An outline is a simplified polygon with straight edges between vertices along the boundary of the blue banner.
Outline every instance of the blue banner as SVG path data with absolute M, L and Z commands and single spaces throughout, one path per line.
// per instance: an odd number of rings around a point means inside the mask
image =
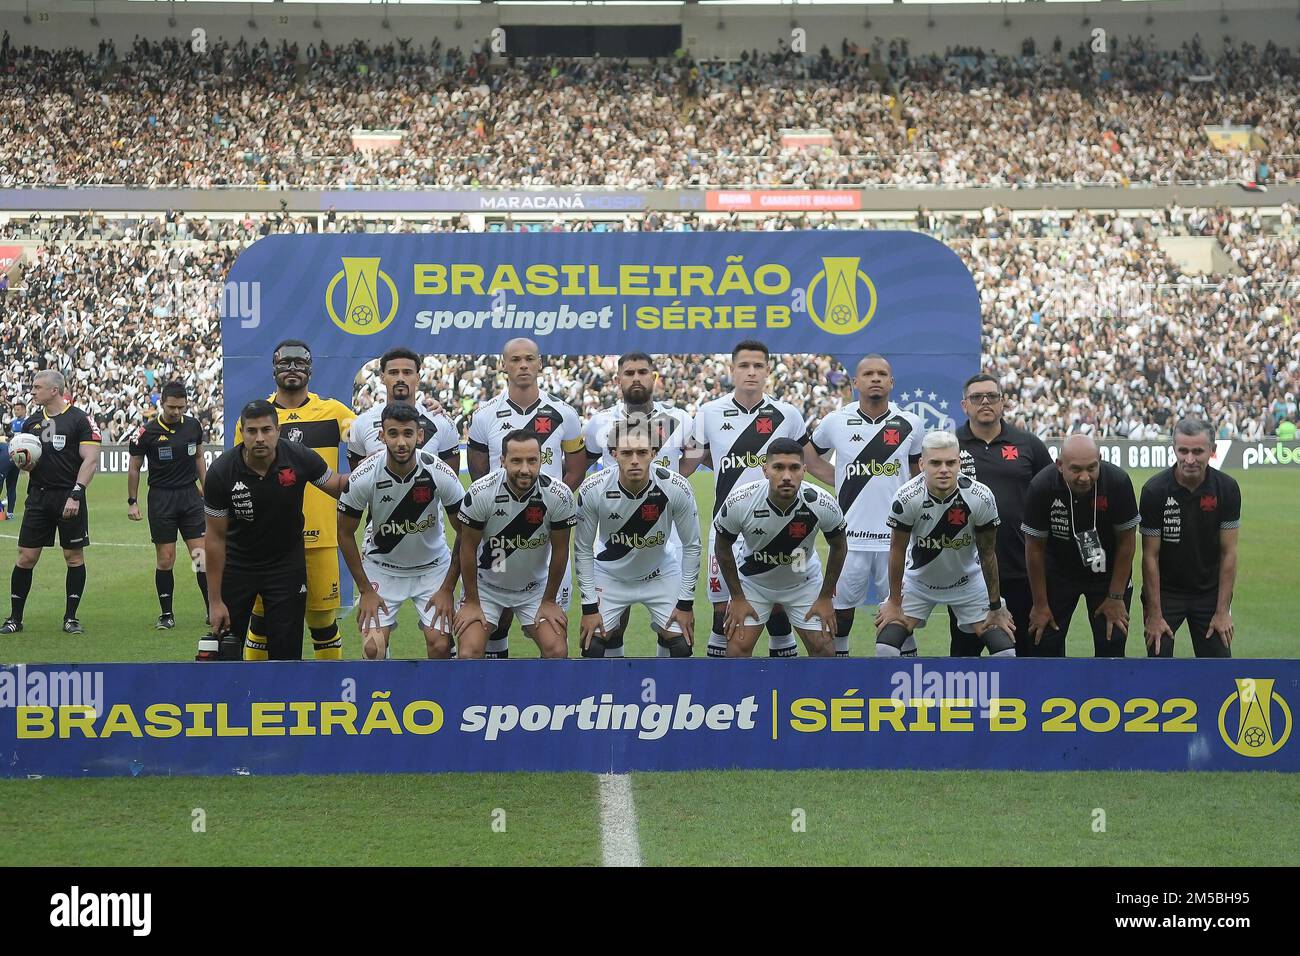
M 704 769 L 774 769 L 1233 770 L 1300 771 L 1300 746 L 1293 738 L 1293 713 L 1300 700 L 1300 662 L 1275 660 L 912 660 L 627 661 L 538 661 L 210 664 L 19 665 L 0 668 L 0 770 L 4 777 L 36 776 L 541 771 L 617 772 Z
M 797 231 L 776 233 L 583 233 L 279 236 L 265 237 L 243 252 L 232 267 L 221 301 L 226 427 L 229 437 L 242 404 L 272 392 L 270 353 L 283 338 L 303 338 L 313 349 L 312 391 L 348 402 L 358 368 L 390 347 L 405 346 L 423 353 L 476 354 L 499 352 L 512 337 L 532 337 L 544 354 L 727 353 L 742 338 L 759 338 L 774 352 L 834 355 L 851 371 L 863 354 L 881 352 L 893 363 L 898 403 L 920 415 L 928 427 L 951 427 L 963 381 L 980 368 L 980 306 L 973 279 L 955 252 L 928 236 L 913 232 Z

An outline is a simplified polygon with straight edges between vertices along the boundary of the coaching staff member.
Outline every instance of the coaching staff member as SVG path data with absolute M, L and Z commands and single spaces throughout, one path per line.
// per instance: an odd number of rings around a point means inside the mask
M 1054 465 L 1047 447 L 1037 436 L 1004 422 L 1005 397 L 996 378 L 983 372 L 968 379 L 963 388 L 962 406 L 968 421 L 957 430 L 962 474 L 992 489 L 1001 523 L 997 530 L 997 559 L 1002 601 L 1015 623 L 1016 656 L 1035 656 L 1044 649 L 1029 637 L 1029 616 L 1033 601 L 1026 569 L 1024 536 L 1021 525 L 1030 482 L 1039 471 Z M 954 611 L 948 608 L 952 656 L 979 656 L 984 646 L 983 639 L 959 628 Z
M 1139 514 L 1131 481 L 1122 469 L 1101 461 L 1096 441 L 1085 435 L 1072 435 L 1064 442 L 1055 468 L 1045 469 L 1030 482 L 1023 517 L 1028 578 L 1033 597 L 1028 625 L 1039 656 L 1065 657 L 1065 639 L 1078 599 L 1084 596 L 1091 621 L 1096 657 L 1124 657 L 1132 593 L 1131 576 Z
M 56 529 L 66 562 L 64 632 L 71 634 L 85 633 L 76 616 L 86 583 L 84 548 L 89 545 L 86 489 L 97 470 L 101 435 L 84 411 L 64 399 L 65 378 L 58 371 L 46 370 L 34 374 L 32 388 L 33 412 L 25 420 L 20 431 L 40 437 L 43 448 L 39 462 L 27 468 L 30 474 L 18 541 L 18 558 L 11 577 L 11 615 L 0 626 L 0 633 L 16 633 L 22 630 L 25 604 L 31 588 L 33 571 L 43 548 L 54 546 Z
M 156 625 L 160 631 L 175 628 L 173 608 L 176 537 L 179 532 L 194 563 L 199 588 L 206 607 L 208 599 L 204 546 L 205 519 L 201 489 L 207 471 L 203 452 L 205 433 L 198 420 L 185 414 L 188 402 L 185 385 L 175 381 L 162 386 L 160 398 L 160 413 L 140 428 L 129 444 L 128 491 L 128 518 L 133 521 L 142 520 L 137 498 L 142 463 L 148 461 L 148 524 L 156 552 L 155 585 L 161 612 Z
M 307 564 L 302 534 L 304 525 L 303 502 L 306 486 L 310 483 L 336 499 L 346 487 L 346 476 L 336 474 L 318 453 L 300 443 L 281 439 L 277 410 L 268 400 L 249 402 L 240 413 L 242 441 L 211 464 L 205 484 L 206 544 L 212 633 L 221 638 L 220 659 L 238 660 L 244 647 L 255 598 L 260 594 L 265 608 L 266 657 L 273 660 L 301 660 L 307 597 Z
M 1241 498 L 1238 482 L 1208 464 L 1216 445 L 1210 424 L 1186 418 L 1177 424 L 1174 434 L 1175 466 L 1154 475 L 1143 487 L 1140 498 L 1145 634 L 1148 657 L 1173 657 L 1174 634 L 1186 619 L 1196 657 L 1230 657 L 1234 630 L 1230 608 L 1235 586 Z

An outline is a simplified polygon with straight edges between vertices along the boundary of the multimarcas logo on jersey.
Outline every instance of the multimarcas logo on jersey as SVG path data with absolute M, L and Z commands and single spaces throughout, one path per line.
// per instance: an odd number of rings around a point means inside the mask
M 1220 708 L 1218 722 L 1220 734 L 1230 749 L 1243 756 L 1252 758 L 1267 757 L 1279 751 L 1289 739 L 1292 728 L 1292 714 L 1287 702 L 1274 688 L 1275 679 L 1236 678 L 1236 693 L 1229 695 Z

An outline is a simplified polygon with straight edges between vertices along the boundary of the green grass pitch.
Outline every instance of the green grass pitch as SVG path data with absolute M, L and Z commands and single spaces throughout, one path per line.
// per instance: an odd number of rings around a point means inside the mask
M 795 864 L 1293 865 L 1300 857 L 1300 780 L 1281 774 L 806 772 L 633 774 L 641 860 L 650 865 Z M 179 864 L 600 864 L 601 846 L 598 779 L 586 774 L 147 778 L 0 782 L 0 865 Z M 152 550 L 145 525 L 127 521 L 124 476 L 101 475 L 90 486 L 91 536 L 82 636 L 61 634 L 63 564 L 57 549 L 41 558 L 21 635 L 0 638 L 0 663 L 193 660 L 203 610 L 187 561 L 176 569 L 176 631 L 156 632 Z M 1300 471 L 1237 472 L 1244 499 L 1235 613 L 1237 657 L 1297 657 L 1292 617 L 1300 577 L 1293 562 L 1300 517 L 1294 503 Z M 394 640 L 394 656 L 416 657 L 423 646 L 407 607 Z M 644 610 L 637 608 L 627 642 L 629 656 L 654 654 Z M 1070 656 L 1091 654 L 1090 638 L 1081 608 L 1071 627 Z M 922 655 L 947 653 L 946 625 L 919 632 Z M 863 611 L 854 627 L 852 653 L 872 654 L 870 613 Z M 711 474 L 693 478 L 703 516 L 712 508 Z M 360 656 L 355 624 L 345 619 L 346 657 Z M 515 630 L 511 656 L 536 657 L 536 650 Z M 710 611 L 702 588 L 696 610 L 698 627 L 707 632 Z M 18 523 L 0 523 L 0 540 L 13 552 Z M 1136 620 L 1129 638 L 1129 656 L 1143 653 Z M 1175 653 L 1191 653 L 1183 631 Z M 1104 811 L 1105 830 L 1096 830 L 1096 810 Z M 1137 488 L 1151 473 L 1132 472 Z

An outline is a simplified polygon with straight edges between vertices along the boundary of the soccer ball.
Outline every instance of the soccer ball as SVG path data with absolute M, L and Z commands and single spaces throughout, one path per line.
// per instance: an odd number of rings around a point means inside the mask
M 364 326 L 370 323 L 374 318 L 374 311 L 367 305 L 361 304 L 353 307 L 351 315 L 351 319 L 355 324 Z
M 27 467 L 29 463 L 33 465 L 40 460 L 42 449 L 41 441 L 37 436 L 26 433 L 21 433 L 14 436 L 10 444 L 9 451 L 11 460 L 21 469 Z

